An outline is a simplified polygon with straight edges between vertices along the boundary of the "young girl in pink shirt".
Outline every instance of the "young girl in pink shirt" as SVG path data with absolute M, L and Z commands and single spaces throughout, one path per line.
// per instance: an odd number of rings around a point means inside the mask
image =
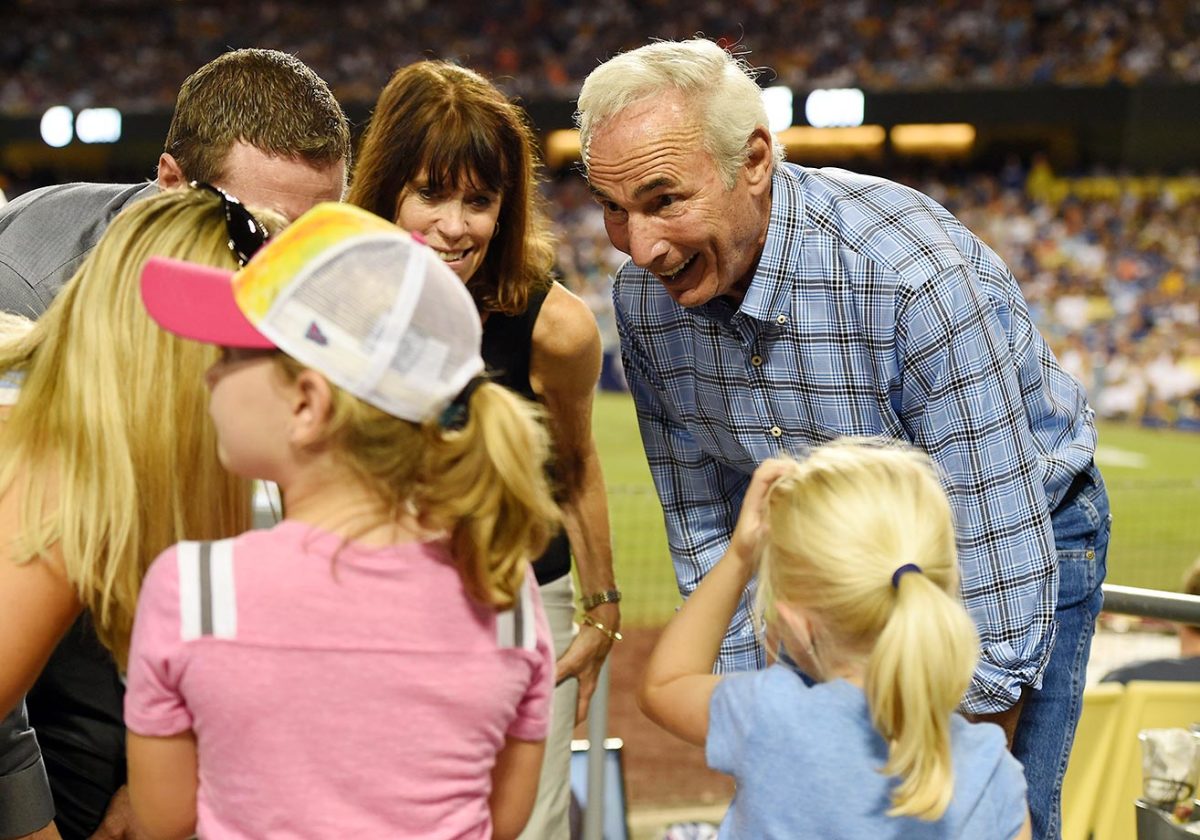
M 487 838 L 517 836 L 534 801 L 554 674 L 552 645 L 527 559 L 541 552 L 558 515 L 543 475 L 548 443 L 532 405 L 481 378 L 480 319 L 468 291 L 432 251 L 384 220 L 351 206 L 326 204 L 306 213 L 235 275 L 173 260 L 150 260 L 143 274 L 142 297 L 152 317 L 173 334 L 222 346 L 223 356 L 207 373 L 221 460 L 233 473 L 278 483 L 287 515 L 276 527 L 220 542 L 179 544 L 156 559 L 143 585 L 133 636 L 125 707 L 131 798 L 142 827 L 154 837 L 254 838 L 349 837 Z

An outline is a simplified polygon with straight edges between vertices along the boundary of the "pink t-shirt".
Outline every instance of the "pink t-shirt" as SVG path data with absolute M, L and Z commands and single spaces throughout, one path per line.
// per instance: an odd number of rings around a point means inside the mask
M 199 758 L 198 833 L 203 839 L 357 837 L 490 838 L 490 771 L 507 735 L 524 741 L 545 739 L 554 677 L 553 648 L 537 588 L 530 573 L 515 609 L 499 614 L 472 601 L 442 546 L 414 543 L 372 550 L 303 524 L 286 521 L 271 529 L 212 544 L 183 543 L 163 553 L 149 570 L 139 600 L 129 665 L 125 717 L 129 730 L 144 736 L 168 736 L 192 729 L 196 734 Z

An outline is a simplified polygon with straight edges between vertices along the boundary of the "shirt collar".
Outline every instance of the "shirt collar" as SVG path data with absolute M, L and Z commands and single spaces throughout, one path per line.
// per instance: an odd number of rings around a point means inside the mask
M 777 323 L 780 316 L 791 317 L 790 300 L 794 282 L 790 265 L 803 236 L 805 207 L 799 169 L 786 164 L 778 164 L 772 176 L 770 218 L 765 242 L 756 270 L 746 294 L 736 312 L 731 312 L 728 303 L 723 300 L 714 300 L 698 308 L 699 312 L 715 320 L 726 322 L 739 315 L 763 322 Z

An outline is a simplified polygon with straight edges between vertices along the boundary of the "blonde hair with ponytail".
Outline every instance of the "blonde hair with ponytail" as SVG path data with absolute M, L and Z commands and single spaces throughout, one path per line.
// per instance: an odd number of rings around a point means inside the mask
M 844 440 L 821 447 L 774 484 L 768 496 L 767 525 L 757 599 L 759 616 L 775 622 L 777 602 L 802 610 L 814 625 L 811 658 L 823 678 L 844 665 L 860 668 L 873 724 L 888 744 L 888 760 L 880 772 L 898 778 L 888 815 L 939 820 L 954 794 L 949 718 L 964 694 L 977 661 L 979 644 L 976 628 L 959 600 L 955 533 L 949 503 L 927 456 L 913 448 L 880 441 Z M 911 562 L 921 571 L 902 573 L 893 584 L 895 570 Z
M 331 447 L 342 463 L 382 501 L 387 516 L 394 519 L 413 507 L 424 525 L 447 533 L 449 548 L 467 591 L 478 601 L 498 609 L 511 608 L 526 576 L 529 561 L 542 554 L 561 518 L 544 471 L 551 450 L 540 407 L 494 383 L 484 382 L 472 391 L 467 404 L 467 420 L 460 429 L 446 429 L 436 418 L 421 424 L 394 417 L 331 384 L 332 408 L 322 443 Z M 276 361 L 287 379 L 294 381 L 307 367 L 280 352 Z

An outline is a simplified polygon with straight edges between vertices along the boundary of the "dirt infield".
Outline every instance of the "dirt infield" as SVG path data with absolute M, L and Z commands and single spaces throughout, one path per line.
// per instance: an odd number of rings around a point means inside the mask
M 615 646 L 611 655 L 611 687 L 609 705 L 609 736 L 622 738 L 627 801 L 630 809 L 652 806 L 692 805 L 727 802 L 733 794 L 733 784 L 729 778 L 706 768 L 703 750 L 692 746 L 668 734 L 649 721 L 636 707 L 635 687 L 641 671 L 661 631 L 657 629 L 632 629 L 625 632 L 625 639 Z M 586 730 L 582 726 L 575 737 L 586 738 Z

